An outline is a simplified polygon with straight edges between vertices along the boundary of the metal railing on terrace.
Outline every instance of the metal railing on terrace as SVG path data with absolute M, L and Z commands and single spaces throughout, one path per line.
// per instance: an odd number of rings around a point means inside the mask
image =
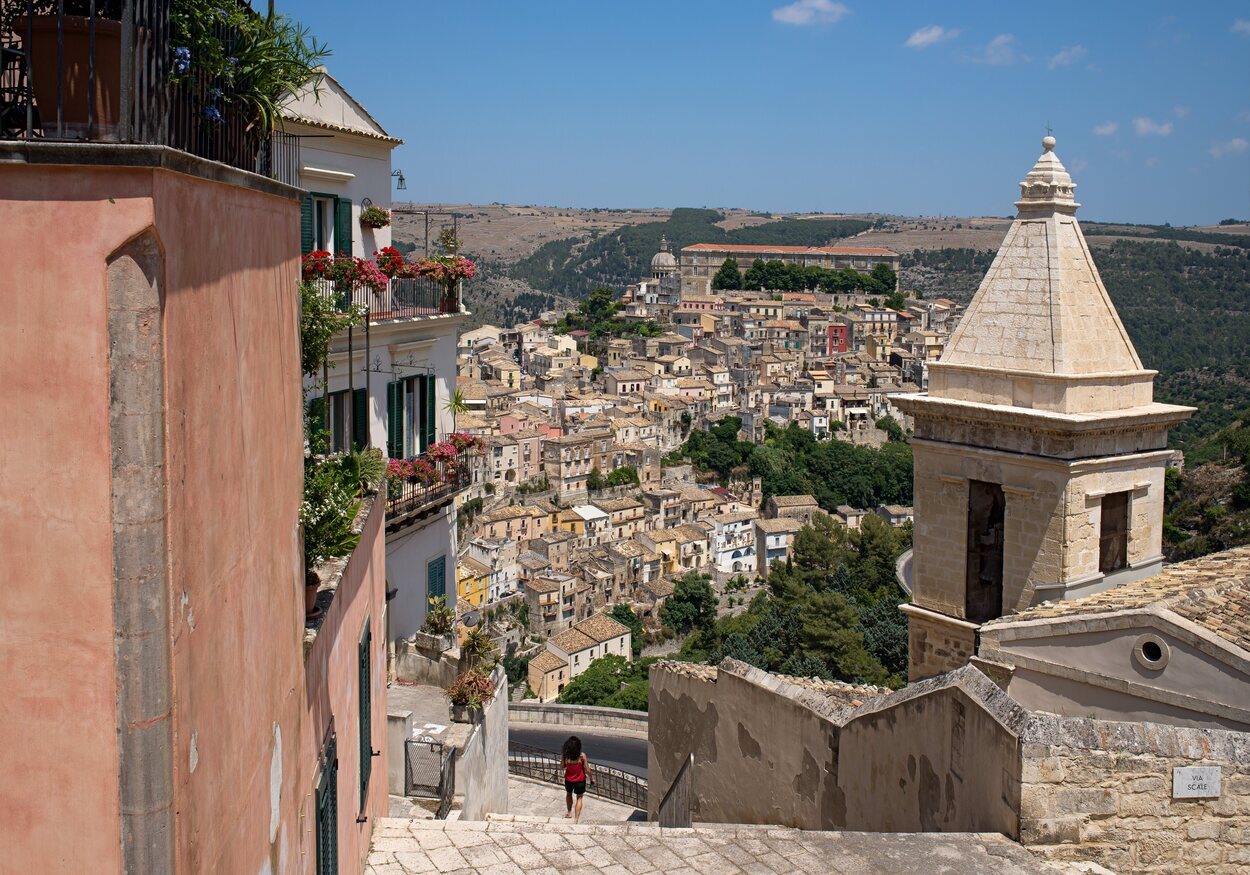
M 595 783 L 587 785 L 586 792 L 590 794 L 639 809 L 647 809 L 647 780 L 624 771 L 590 762 L 589 772 Z M 509 770 L 511 774 L 559 785 L 564 784 L 564 772 L 560 754 L 509 740 Z
M 222 99 L 220 83 L 203 74 L 171 44 L 171 0 L 3 0 L 0 4 L 0 140 L 112 143 L 166 146 L 291 184 L 297 181 L 299 158 L 298 138 L 280 133 L 262 137 L 251 116 Z M 220 21 L 213 26 L 213 35 L 228 56 L 240 43 L 241 35 Z
M 451 499 L 470 485 L 473 452 L 462 452 L 453 464 L 438 460 L 427 460 L 432 467 L 434 475 L 426 480 L 410 479 L 398 483 L 388 482 L 386 511 L 388 523 L 398 522 L 431 507 Z
M 426 278 L 391 278 L 383 290 L 358 282 L 349 288 L 328 279 L 315 280 L 313 284 L 321 296 L 332 303 L 341 313 L 353 308 L 366 312 L 369 323 L 434 316 L 462 312 L 459 296 L 447 296 L 441 286 Z

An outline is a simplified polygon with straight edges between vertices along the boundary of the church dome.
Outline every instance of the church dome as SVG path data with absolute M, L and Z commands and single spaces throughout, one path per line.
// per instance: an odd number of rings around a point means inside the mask
M 678 264 L 677 260 L 670 250 L 666 237 L 662 237 L 660 244 L 660 251 L 652 258 L 651 265 L 653 274 L 670 272 L 674 272 L 678 269 Z

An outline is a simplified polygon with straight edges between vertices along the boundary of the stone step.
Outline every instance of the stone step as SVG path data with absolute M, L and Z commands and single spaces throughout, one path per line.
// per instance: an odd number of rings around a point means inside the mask
M 898 834 L 806 831 L 765 825 L 699 824 L 689 829 L 664 829 L 652 822 L 573 823 L 565 819 L 492 814 L 487 821 L 432 821 L 386 818 L 377 821 L 366 871 L 369 875 L 419 875 L 430 873 L 575 872 L 587 874 L 629 871 L 638 875 L 693 875 L 705 872 L 734 875 L 757 872 L 862 873 L 928 872 L 933 873 L 994 872 L 1004 875 L 1090 875 L 1100 868 L 1042 860 L 1001 834 Z

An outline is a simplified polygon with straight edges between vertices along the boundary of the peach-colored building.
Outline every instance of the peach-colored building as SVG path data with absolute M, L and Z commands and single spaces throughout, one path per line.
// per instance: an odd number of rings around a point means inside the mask
M 5 751 L 0 801 L 0 870 L 19 872 L 314 872 L 321 833 L 333 830 L 340 872 L 360 872 L 375 819 L 387 806 L 385 747 L 385 563 L 380 506 L 365 519 L 361 543 L 333 587 L 320 597 L 329 606 L 317 629 L 306 628 L 299 526 L 303 457 L 298 325 L 299 189 L 165 147 L 31 142 L 0 142 L 0 226 L 5 233 L 6 270 L 0 293 L 7 315 L 0 330 L 0 441 L 0 553 L 15 572 L 0 592 L 0 751 Z

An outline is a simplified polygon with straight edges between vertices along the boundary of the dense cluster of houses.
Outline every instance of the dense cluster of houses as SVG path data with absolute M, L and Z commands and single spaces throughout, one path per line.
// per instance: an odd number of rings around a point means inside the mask
M 740 440 L 761 442 L 767 421 L 809 429 L 816 438 L 879 446 L 888 436 L 877 424 L 887 415 L 907 429 L 911 421 L 892 404 L 893 397 L 925 387 L 928 364 L 939 357 L 960 313 L 950 300 L 910 300 L 898 311 L 867 297 L 845 294 L 693 291 L 684 287 L 677 260 L 663 243 L 648 278 L 625 291 L 617 316 L 627 322 L 647 321 L 663 328 L 621 337 L 594 338 L 585 332 L 559 332 L 559 312 L 508 328 L 486 325 L 459 335 L 457 387 L 462 403 L 455 427 L 480 437 L 485 445 L 464 498 L 472 512 L 462 533 L 456 604 L 461 615 L 505 602 L 525 603 L 529 632 L 550 639 L 620 602 L 653 623 L 676 578 L 690 572 L 706 573 L 719 582 L 756 578 L 790 553 L 795 535 L 818 508 L 812 496 L 773 496 L 763 505 L 759 479 L 740 479 L 723 486 L 698 482 L 689 465 L 661 465 L 662 459 L 683 444 L 690 432 L 732 415 L 741 419 Z M 911 521 L 910 507 L 837 508 L 837 521 L 856 529 L 866 513 L 876 513 L 895 526 Z

